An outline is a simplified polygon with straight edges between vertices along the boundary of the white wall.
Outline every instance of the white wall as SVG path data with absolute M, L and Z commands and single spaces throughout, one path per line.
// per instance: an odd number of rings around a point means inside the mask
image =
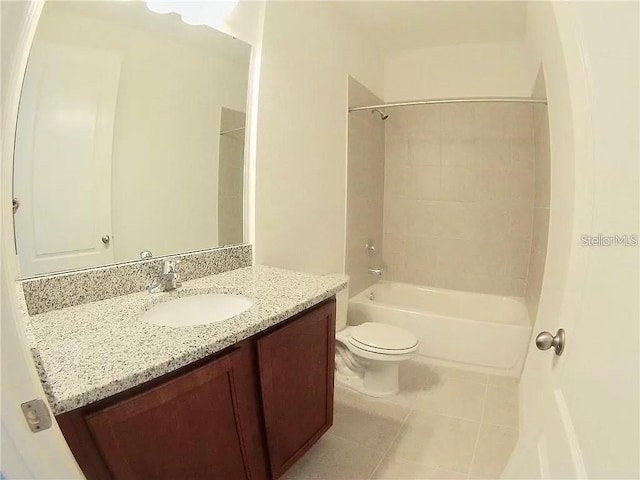
M 163 33 L 139 30 L 68 11 L 55 3 L 47 3 L 38 28 L 36 42 L 49 41 L 112 51 L 121 54 L 123 59 L 114 130 L 112 177 L 112 233 L 115 262 L 137 259 L 141 250 L 148 249 L 156 256 L 211 247 L 218 245 L 218 223 L 216 217 L 218 209 L 218 149 L 221 106 L 245 112 L 247 100 L 248 58 L 227 58 L 210 49 L 175 40 Z M 177 21 L 176 28 L 189 33 L 192 27 Z
M 522 96 L 527 97 L 531 95 L 532 81 L 525 42 L 500 43 L 469 44 L 395 51 L 387 53 L 384 58 L 384 98 L 386 102 L 435 98 L 483 96 Z
M 348 74 L 380 96 L 382 91 L 383 64 L 381 55 L 340 18 L 333 16 L 333 10 L 320 2 L 267 2 L 264 26 L 258 124 L 255 256 L 258 263 L 317 273 L 342 272 L 344 268 L 345 250 L 347 124 L 347 98 Z

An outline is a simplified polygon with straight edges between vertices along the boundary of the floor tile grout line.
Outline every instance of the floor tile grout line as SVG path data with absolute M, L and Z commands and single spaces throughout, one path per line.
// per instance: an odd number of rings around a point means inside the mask
M 517 431 L 517 426 L 490 422 L 485 422 L 488 399 L 488 392 L 493 386 L 499 389 L 506 388 L 510 388 L 512 386 L 492 385 L 490 376 L 487 377 L 487 381 L 481 382 L 453 376 L 443 375 L 443 379 L 454 380 L 469 383 L 481 384 L 485 386 L 482 402 L 480 420 L 459 417 L 421 409 L 419 399 L 420 393 L 424 391 L 425 387 L 433 377 L 438 375 L 437 369 L 428 366 L 429 370 L 422 381 L 416 384 L 417 392 L 414 396 L 409 398 L 407 403 L 398 403 L 390 401 L 386 401 L 380 402 L 388 405 L 402 407 L 406 408 L 406 412 L 397 431 L 383 452 L 375 467 L 368 478 L 371 480 L 379 470 L 384 461 L 388 458 L 393 447 L 397 442 L 402 432 L 407 426 L 412 415 L 417 414 L 428 414 L 456 420 L 474 423 L 478 426 L 478 430 L 472 455 L 471 462 L 466 475 L 467 480 L 471 478 L 472 469 L 474 464 L 479 443 L 480 435 L 483 425 L 489 425 L 512 429 Z M 350 439 L 332 433 L 332 435 L 355 446 L 367 449 L 373 452 L 376 450 Z M 399 459 L 411 463 L 429 468 L 433 468 L 420 462 L 416 462 L 410 459 L 406 459 L 400 455 Z M 451 472 L 464 475 L 464 472 L 450 470 Z
M 474 419 L 462 417 L 446 414 L 440 412 L 434 411 L 420 410 L 416 410 L 416 413 L 421 413 L 429 415 L 434 415 L 451 419 L 467 422 L 479 424 L 486 423 L 482 421 L 482 415 L 480 419 Z M 494 424 L 500 426 L 508 426 L 506 425 Z
M 369 477 L 370 480 L 372 479 L 383 462 L 389 453 L 395 442 L 405 425 L 409 417 L 408 414 L 399 429 L 394 436 L 389 445 L 385 450 L 379 461 Z
M 467 480 L 471 479 L 470 478 L 479 442 L 481 432 L 484 418 L 488 394 L 489 386 L 488 382 L 485 389 L 485 393 L 483 401 L 481 418 L 475 443 L 472 456 L 467 475 Z
M 354 446 L 375 452 L 375 449 L 361 444 L 351 439 L 346 438 L 340 435 L 338 435 L 329 431 L 328 431 L 322 436 L 327 435 L 337 438 L 350 444 Z
M 408 407 L 408 411 L 404 419 L 402 424 L 396 434 L 393 438 L 388 447 L 384 452 L 380 460 L 373 471 L 369 477 L 369 480 L 372 480 L 378 469 L 389 453 L 394 444 L 399 436 L 411 415 L 415 411 L 417 402 L 413 402 L 412 406 Z M 418 391 L 422 391 L 430 378 L 434 373 L 432 368 L 429 368 L 429 372 L 426 376 L 424 380 L 421 384 Z M 417 398 L 419 394 L 417 394 L 416 397 Z
M 508 428 L 518 431 L 518 426 L 516 425 L 512 425 L 501 423 L 488 422 L 482 421 L 481 423 L 482 425 L 493 426 L 497 427 Z
M 464 375 L 457 375 L 454 373 L 449 373 L 449 375 L 446 370 L 444 371 L 440 371 L 440 377 L 455 380 L 478 384 L 487 385 L 490 383 L 490 375 L 488 373 L 486 379 L 482 380 L 466 378 Z M 431 373 L 438 373 L 439 366 L 435 365 L 431 367 Z M 485 375 L 480 372 L 475 372 L 470 370 L 458 369 L 459 370 L 470 373 L 477 373 L 481 375 Z M 443 368 L 449 368 L 455 370 L 451 367 L 440 367 Z M 424 365 L 431 366 L 425 363 Z

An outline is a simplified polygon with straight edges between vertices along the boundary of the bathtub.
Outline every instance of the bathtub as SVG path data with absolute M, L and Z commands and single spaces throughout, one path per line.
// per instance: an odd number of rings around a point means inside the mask
M 430 363 L 469 369 L 502 375 L 519 376 L 524 362 L 531 334 L 531 329 L 526 306 L 521 298 L 442 289 L 384 281 L 380 281 L 352 298 L 348 302 L 348 323 L 353 326 L 365 322 L 380 322 L 404 328 L 415 334 L 419 341 L 418 359 Z

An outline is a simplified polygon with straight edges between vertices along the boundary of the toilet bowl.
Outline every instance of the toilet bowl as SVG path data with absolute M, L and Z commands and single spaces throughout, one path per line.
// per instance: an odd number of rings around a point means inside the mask
M 400 363 L 413 357 L 418 347 L 418 341 L 415 335 L 404 329 L 381 323 L 366 322 L 357 326 L 347 327 L 336 333 L 336 365 L 335 378 L 337 382 L 361 393 L 375 397 L 386 397 L 395 395 L 399 391 L 398 372 Z

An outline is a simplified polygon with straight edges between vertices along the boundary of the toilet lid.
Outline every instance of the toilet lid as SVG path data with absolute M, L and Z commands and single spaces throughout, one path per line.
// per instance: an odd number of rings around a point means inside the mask
M 373 348 L 379 350 L 385 350 L 392 354 L 395 351 L 404 351 L 414 348 L 418 343 L 417 337 L 409 331 L 390 325 L 379 323 L 369 322 L 353 327 L 349 340 L 350 343 L 360 348 L 367 349 Z

